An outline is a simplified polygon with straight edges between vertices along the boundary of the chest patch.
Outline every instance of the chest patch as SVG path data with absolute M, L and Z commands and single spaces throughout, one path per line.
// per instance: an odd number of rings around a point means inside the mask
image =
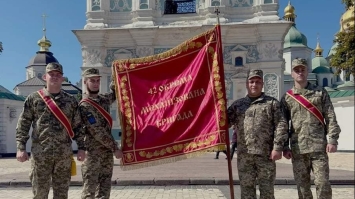
M 91 112 L 89 112 L 88 114 L 87 112 L 87 117 L 90 124 L 95 124 L 96 123 L 96 119 L 95 118 Z

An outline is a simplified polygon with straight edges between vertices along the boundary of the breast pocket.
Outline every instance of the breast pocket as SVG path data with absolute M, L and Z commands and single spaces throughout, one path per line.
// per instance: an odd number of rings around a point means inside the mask
M 316 94 L 312 96 L 307 97 L 310 102 L 315 106 L 317 107 L 319 111 L 322 111 L 322 106 L 321 108 L 322 102 L 322 97 L 321 92 L 320 94 Z
M 270 121 L 272 118 L 272 113 L 270 107 L 266 106 L 260 106 L 256 108 L 256 117 L 260 118 L 263 121 Z

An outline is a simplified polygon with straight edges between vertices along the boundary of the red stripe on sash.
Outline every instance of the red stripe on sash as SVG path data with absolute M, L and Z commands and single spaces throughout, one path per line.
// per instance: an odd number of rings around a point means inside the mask
M 108 112 L 95 102 L 93 100 L 86 98 L 84 100 L 83 98 L 79 104 L 83 103 L 81 102 L 86 102 L 88 103 L 97 109 L 100 113 L 106 120 L 109 124 L 112 129 L 113 123 L 113 122 L 112 118 Z
M 71 125 L 68 119 L 62 111 L 56 104 L 54 100 L 49 96 L 45 96 L 43 90 L 39 90 L 38 93 L 44 101 L 45 102 L 47 106 L 53 114 L 61 123 L 67 131 L 67 132 L 71 139 L 72 138 L 74 137 L 74 133 L 72 129 Z
M 317 107 L 313 105 L 310 101 L 303 96 L 301 95 L 295 95 L 292 90 L 288 90 L 287 93 L 287 94 L 300 104 L 316 117 L 324 126 L 325 124 L 324 118 L 322 114 Z

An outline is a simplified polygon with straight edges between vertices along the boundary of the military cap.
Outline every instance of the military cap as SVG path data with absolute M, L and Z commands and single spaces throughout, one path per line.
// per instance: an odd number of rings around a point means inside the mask
M 250 79 L 254 77 L 258 77 L 262 79 L 263 79 L 263 71 L 261 70 L 250 70 L 248 74 L 248 79 Z
M 101 77 L 101 76 L 98 69 L 94 68 L 88 68 L 90 69 L 86 69 L 82 74 L 83 77 Z
M 46 73 L 50 72 L 51 71 L 57 71 L 63 74 L 63 68 L 61 64 L 54 62 L 50 63 L 48 63 L 46 67 Z
M 298 66 L 302 66 L 307 68 L 307 60 L 302 58 L 295 58 L 292 62 L 292 69 Z

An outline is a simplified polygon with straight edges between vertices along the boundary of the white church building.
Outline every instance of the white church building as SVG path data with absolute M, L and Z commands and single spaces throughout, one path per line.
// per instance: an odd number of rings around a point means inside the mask
M 327 57 L 323 57 L 323 51 L 319 41 L 314 50 L 308 46 L 306 36 L 297 30 L 295 20 L 295 8 L 289 4 L 285 9 L 284 16 L 279 16 L 278 11 L 279 7 L 278 0 L 145 0 L 87 0 L 86 24 L 83 29 L 73 31 L 82 47 L 82 55 L 83 63 L 81 67 L 82 71 L 90 67 L 97 67 L 102 75 L 100 91 L 107 93 L 111 76 L 111 61 L 118 59 L 142 57 L 160 53 L 170 49 L 188 39 L 213 27 L 217 21 L 214 7 L 219 6 L 222 37 L 227 99 L 229 103 L 246 95 L 245 80 L 248 69 L 262 69 L 264 73 L 264 93 L 279 99 L 294 84 L 290 75 L 291 69 L 291 60 L 297 57 L 302 57 L 308 59 L 309 81 L 325 87 L 331 96 L 342 132 L 339 141 L 339 150 L 354 151 L 354 78 L 345 79 L 343 75 L 334 76 L 334 70 L 329 64 L 329 59 L 334 51 L 335 46 L 329 53 Z M 0 124 L 1 134 L 10 135 L 4 139 L 0 135 L 0 154 L 12 154 L 16 152 L 15 139 L 13 135 L 18 116 L 21 111 L 23 97 L 19 96 L 21 100 L 7 100 L 19 104 L 13 120 L 9 123 L 10 111 L 5 112 L 1 111 Z M 114 120 L 113 134 L 116 139 L 121 128 L 116 113 L 118 107 L 114 104 L 111 108 L 111 114 Z M 24 91 L 18 92 L 19 85 L 14 89 L 15 93 L 20 95 L 28 94 Z M 315 57 L 311 58 L 314 51 Z M 85 88 L 84 83 L 80 87 Z M 4 100 L 0 98 L 0 104 Z

